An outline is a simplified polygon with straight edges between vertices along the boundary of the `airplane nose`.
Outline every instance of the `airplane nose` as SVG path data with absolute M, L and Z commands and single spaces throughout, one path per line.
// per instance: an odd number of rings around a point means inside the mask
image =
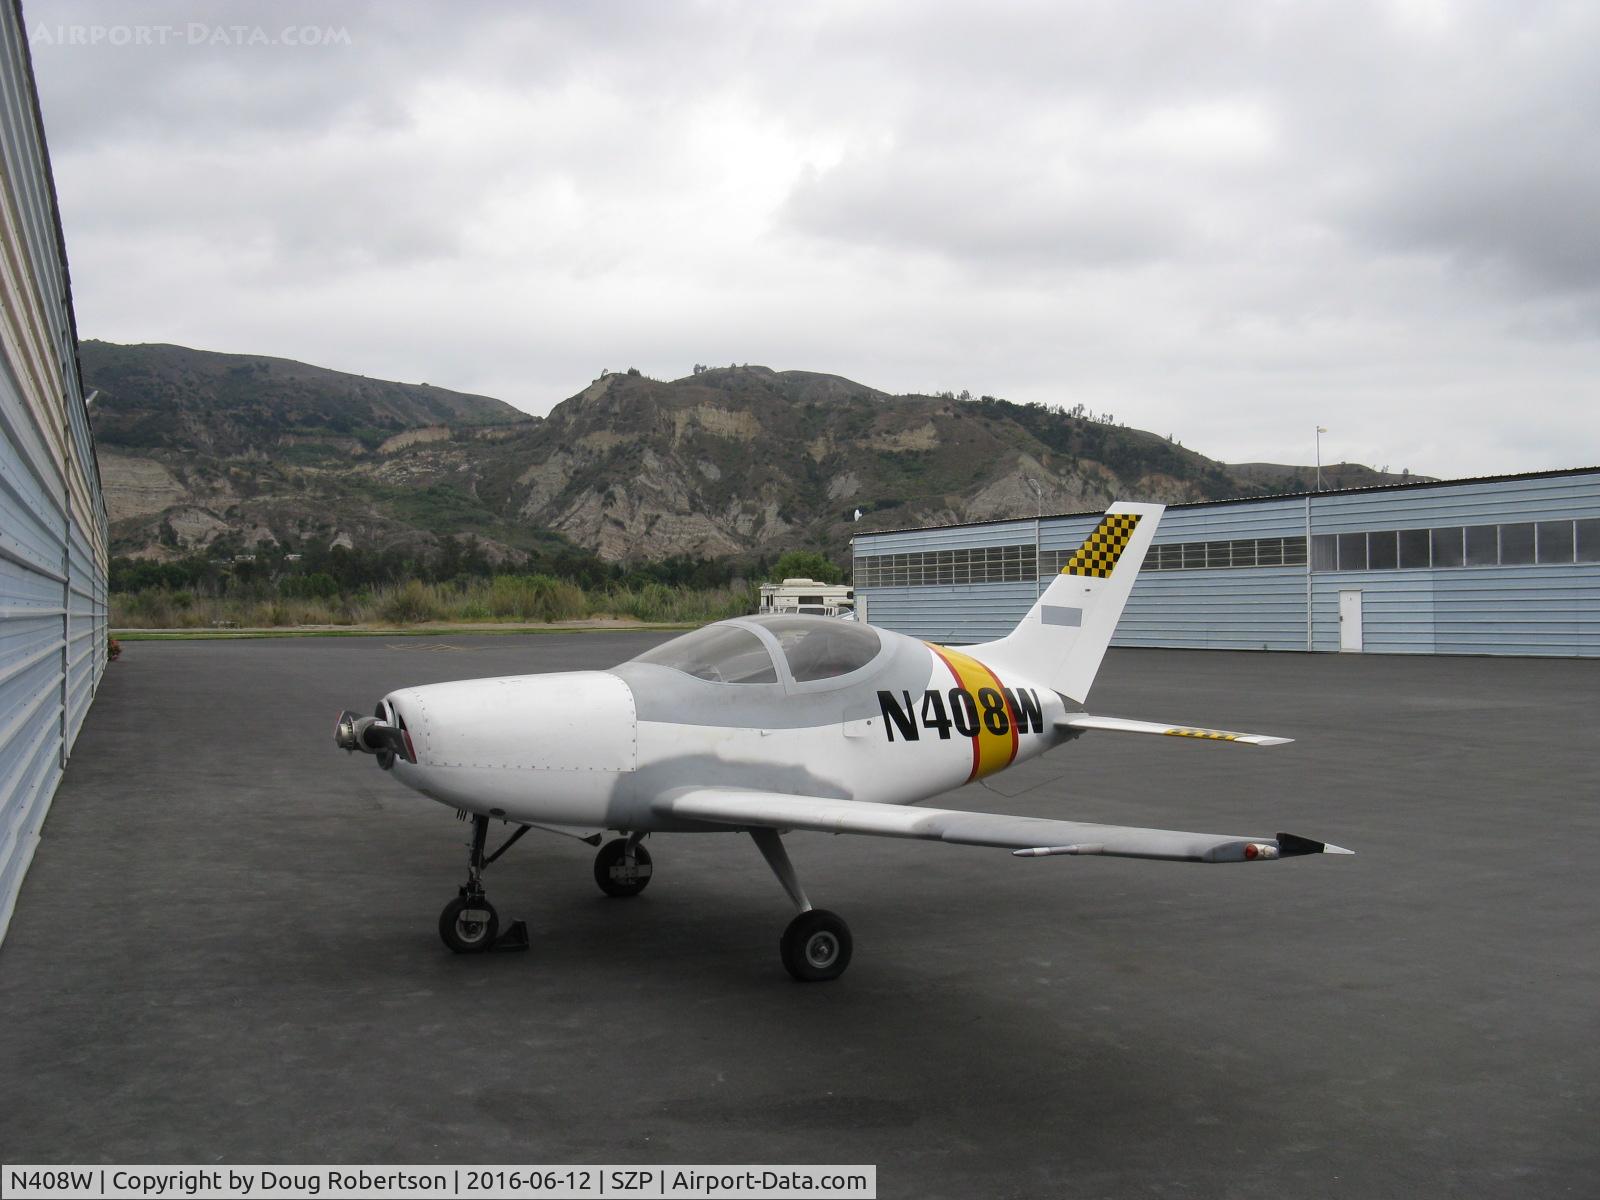
M 410 761 L 426 769 L 455 767 L 524 770 L 624 771 L 636 766 L 636 714 L 631 689 L 618 677 L 607 672 L 589 671 L 457 681 L 396 690 L 384 699 L 397 725 L 409 739 Z

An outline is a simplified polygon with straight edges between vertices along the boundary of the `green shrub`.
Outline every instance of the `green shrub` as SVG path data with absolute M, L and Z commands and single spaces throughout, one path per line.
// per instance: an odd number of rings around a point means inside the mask
M 415 579 L 397 587 L 380 591 L 377 598 L 377 613 L 385 620 L 398 624 L 409 624 L 437 620 L 442 615 L 442 606 L 434 589 Z

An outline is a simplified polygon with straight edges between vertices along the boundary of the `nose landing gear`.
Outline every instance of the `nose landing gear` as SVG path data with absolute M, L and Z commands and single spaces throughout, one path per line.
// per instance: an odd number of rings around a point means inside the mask
M 486 897 L 482 881 L 483 868 L 498 858 L 529 830 L 527 825 L 520 826 L 493 855 L 485 856 L 489 817 L 475 813 L 472 817 L 473 834 L 470 846 L 468 880 L 459 890 L 458 897 L 449 902 L 440 913 L 439 930 L 441 938 L 450 950 L 458 954 L 529 949 L 529 941 L 525 921 L 515 920 L 501 934 L 498 914 Z
M 461 895 L 447 904 L 441 913 L 439 924 L 440 937 L 454 953 L 478 953 L 494 943 L 499 931 L 499 918 L 495 909 L 481 893 L 470 895 L 464 886 Z

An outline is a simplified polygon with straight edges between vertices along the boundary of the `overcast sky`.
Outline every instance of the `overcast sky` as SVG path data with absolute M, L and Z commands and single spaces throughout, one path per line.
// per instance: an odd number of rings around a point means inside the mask
M 609 367 L 677 378 L 697 363 L 745 362 L 839 373 L 890 392 L 952 390 L 1093 408 L 1226 460 L 1312 461 L 1314 426 L 1327 425 L 1322 455 L 1450 477 L 1600 463 L 1600 5 L 1589 3 L 982 3 L 144 4 L 25 2 L 83 336 L 285 356 L 346 370 L 485 393 L 542 413 Z

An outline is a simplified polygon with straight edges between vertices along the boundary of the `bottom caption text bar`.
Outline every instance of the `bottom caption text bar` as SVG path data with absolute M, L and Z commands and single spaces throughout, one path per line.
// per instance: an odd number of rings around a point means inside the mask
M 463 1197 L 624 1198 L 628 1200 L 724 1200 L 743 1196 L 765 1200 L 876 1200 L 876 1166 L 765 1165 L 583 1166 L 570 1165 L 450 1167 L 428 1166 L 9 1166 L 0 1167 L 6 1200 L 37 1198 L 130 1198 L 162 1200 L 173 1198 L 271 1197 L 280 1200 L 307 1197 L 402 1196 L 420 1200 Z

